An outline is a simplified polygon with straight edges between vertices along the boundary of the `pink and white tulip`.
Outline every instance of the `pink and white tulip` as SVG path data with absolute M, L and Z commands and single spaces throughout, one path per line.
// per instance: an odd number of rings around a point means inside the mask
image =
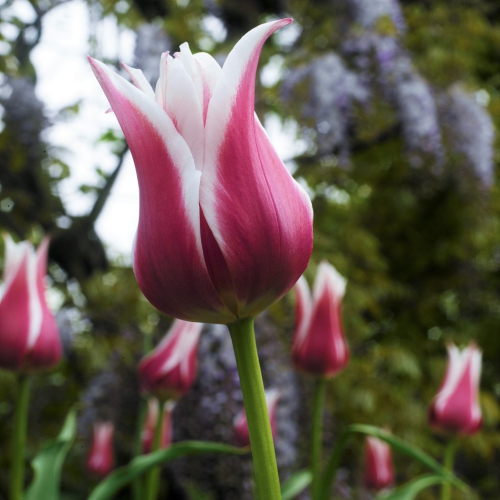
M 247 33 L 235 46 L 222 67 L 207 53 L 192 54 L 186 42 L 173 57 L 166 53 L 161 56 L 159 80 L 154 91 L 140 70 L 124 66 L 135 86 L 111 71 L 101 62 L 90 59 L 93 70 L 121 126 L 134 158 L 140 190 L 140 217 L 134 246 L 133 267 L 139 286 L 150 302 L 158 309 L 174 317 L 191 321 L 229 324 L 239 319 L 255 316 L 284 295 L 294 284 L 307 266 L 312 250 L 312 208 L 307 194 L 292 177 L 277 154 L 254 112 L 254 90 L 257 65 L 263 44 L 272 33 L 290 23 L 290 18 L 261 25 Z
M 95 422 L 94 424 L 92 444 L 88 454 L 86 466 L 87 470 L 90 474 L 100 478 L 107 476 L 112 470 L 114 466 L 114 450 L 113 446 L 114 426 L 111 422 Z
M 233 426 L 233 431 L 235 444 L 242 447 L 246 446 L 250 446 L 250 439 L 248 425 L 245 411 L 243 408 L 235 419 Z M 273 439 L 276 439 L 277 429 L 277 408 L 279 400 L 281 396 L 280 391 L 276 389 L 270 389 L 265 392 L 266 401 L 269 417 Z
M 58 363 L 62 354 L 62 349 L 57 325 L 55 319 L 46 302 L 45 293 L 45 284 L 49 239 L 45 237 L 36 252 L 31 244 L 26 241 L 16 244 L 9 236 L 5 236 L 4 286 L 0 301 L 0 368 L 18 371 L 29 371 L 50 368 Z
M 454 434 L 471 435 L 480 429 L 482 422 L 482 416 L 478 398 L 482 359 L 482 352 L 472 343 L 461 352 L 454 344 L 447 345 L 448 355 L 448 366 L 443 382 L 431 405 L 429 412 L 429 420 L 432 427 L 443 432 Z
M 142 434 L 142 450 L 145 455 L 151 451 L 154 440 L 159 410 L 159 401 L 155 398 L 150 398 L 148 401 L 148 409 L 146 418 L 144 424 L 144 428 Z M 160 444 L 160 449 L 165 449 L 169 447 L 172 442 L 172 417 L 175 406 L 175 401 L 169 401 L 163 405 L 164 407 L 161 439 Z
M 375 437 L 371 436 L 366 438 L 365 451 L 364 476 L 363 478 L 365 487 L 371 490 L 380 490 L 391 487 L 394 482 L 394 474 L 391 447 L 385 442 Z
M 200 334 L 203 327 L 203 323 L 194 323 L 176 319 L 164 338 L 154 350 L 142 359 L 139 365 L 138 370 L 141 388 L 145 392 L 153 395 L 162 401 L 179 398 L 189 391 L 197 376 L 198 358 L 198 346 Z
M 308 284 L 304 277 L 300 278 L 295 287 L 296 301 L 296 326 L 292 348 L 292 359 L 295 366 L 299 370 L 312 375 L 322 377 L 332 377 L 343 369 L 349 363 L 349 349 L 343 331 L 341 317 L 341 306 L 346 286 L 346 280 L 328 262 L 322 262 L 318 268 L 312 296 Z

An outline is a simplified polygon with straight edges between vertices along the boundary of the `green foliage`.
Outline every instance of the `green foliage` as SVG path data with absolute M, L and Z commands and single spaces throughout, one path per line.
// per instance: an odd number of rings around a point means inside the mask
M 32 461 L 32 465 L 35 474 L 32 482 L 25 496 L 26 500 L 39 500 L 42 498 L 49 498 L 52 500 L 58 500 L 60 497 L 60 490 L 61 474 L 65 458 L 71 447 L 75 438 L 76 432 L 76 410 L 71 410 L 66 418 L 64 425 L 57 439 L 44 445 L 42 449 L 39 453 Z
M 304 469 L 294 473 L 285 480 L 281 486 L 282 500 L 290 500 L 294 498 L 303 491 L 309 486 L 312 480 L 312 475 L 310 469 Z
M 107 500 L 113 498 L 116 493 L 122 488 L 131 482 L 135 478 L 140 476 L 153 468 L 180 457 L 192 455 L 212 453 L 234 454 L 239 455 L 249 453 L 249 449 L 245 448 L 238 448 L 223 444 L 198 441 L 183 441 L 185 442 L 175 443 L 165 450 L 161 450 L 145 455 L 137 457 L 127 465 L 116 470 L 100 483 L 97 486 L 90 495 L 88 500 Z

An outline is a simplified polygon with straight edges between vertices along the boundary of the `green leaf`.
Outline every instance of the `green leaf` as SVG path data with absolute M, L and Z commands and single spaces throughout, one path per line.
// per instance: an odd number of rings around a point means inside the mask
M 388 493 L 383 493 L 378 495 L 375 500 L 414 500 L 419 492 L 427 488 L 447 481 L 448 480 L 441 475 L 433 474 L 427 474 L 418 477 L 399 487 Z
M 131 482 L 134 478 L 138 477 L 153 468 L 180 457 L 208 453 L 236 454 L 240 455 L 249 453 L 250 448 L 239 448 L 223 444 L 217 443 L 197 441 L 184 441 L 172 445 L 167 449 L 134 458 L 127 466 L 119 468 L 98 484 L 87 500 L 106 500 L 111 498 L 122 488 Z
M 74 440 L 76 433 L 76 410 L 71 410 L 68 414 L 62 429 L 59 435 L 55 440 L 45 444 L 37 455 L 32 461 L 32 466 L 34 470 L 34 478 L 25 495 L 25 500 L 39 500 L 43 498 L 54 500 L 60 499 L 60 482 L 61 472 L 65 458 Z
M 311 483 L 312 479 L 312 472 L 308 469 L 304 469 L 294 473 L 285 481 L 283 483 L 281 487 L 282 500 L 290 500 L 300 493 Z

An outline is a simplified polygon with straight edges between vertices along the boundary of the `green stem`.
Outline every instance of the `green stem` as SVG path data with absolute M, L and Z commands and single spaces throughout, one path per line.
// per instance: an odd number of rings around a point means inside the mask
M 273 440 L 267 407 L 254 333 L 254 318 L 247 318 L 228 325 L 233 345 L 239 374 L 250 438 L 257 495 L 258 500 L 280 500 L 281 496 L 279 479 Z
M 160 478 L 160 474 L 161 470 L 159 466 L 150 471 L 146 479 L 146 494 L 144 498 L 147 500 L 157 500 L 159 490 Z M 163 401 L 158 401 L 159 408 L 158 415 L 151 452 L 154 452 L 160 449 L 163 425 L 163 417 L 165 405 Z
M 134 448 L 134 457 L 140 456 L 142 453 L 142 436 L 144 427 L 144 423 L 147 415 L 148 403 L 146 398 L 141 397 L 139 412 L 137 423 L 136 434 L 136 438 Z M 132 486 L 133 490 L 133 496 L 135 500 L 142 500 L 142 477 L 138 477 L 134 479 Z
M 452 440 L 446 445 L 443 463 L 444 467 L 450 472 L 453 473 L 453 469 L 457 440 Z M 451 490 L 452 486 L 450 482 L 443 482 L 441 490 L 441 500 L 451 500 Z
M 352 436 L 352 432 L 348 428 L 342 432 L 335 446 L 335 447 L 328 460 L 323 473 L 321 482 L 321 486 L 319 494 L 319 500 L 327 500 L 329 499 L 338 468 L 345 448 L 346 448 L 348 442 Z
M 312 482 L 311 490 L 313 500 L 319 500 L 321 491 L 321 470 L 322 448 L 322 441 L 323 433 L 322 422 L 326 387 L 326 383 L 325 379 L 321 378 L 317 381 L 314 399 L 312 426 L 311 460 Z
M 24 475 L 25 455 L 29 402 L 30 385 L 31 379 L 27 376 L 21 375 L 19 379 L 19 385 L 13 424 L 12 447 L 12 456 L 10 482 L 10 500 L 22 500 L 24 483 Z
M 142 453 L 142 435 L 147 414 L 148 408 L 148 402 L 146 397 L 142 396 L 141 397 L 138 418 L 136 432 L 136 437 L 134 449 L 134 457 L 140 456 Z M 134 500 L 142 500 L 142 494 L 143 482 L 141 477 L 137 477 L 133 479 L 132 487 Z M 143 352 L 145 356 L 152 350 L 152 338 L 151 334 L 144 334 L 143 343 Z

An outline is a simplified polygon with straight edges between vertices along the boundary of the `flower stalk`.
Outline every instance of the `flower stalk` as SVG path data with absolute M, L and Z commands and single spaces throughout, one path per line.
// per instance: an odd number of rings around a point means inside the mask
M 446 446 L 444 456 L 443 464 L 446 469 L 453 475 L 453 469 L 456 449 L 457 441 L 452 438 Z M 451 500 L 451 490 L 452 486 L 450 482 L 443 482 L 441 490 L 441 500 Z
M 149 472 L 146 481 L 146 494 L 145 496 L 146 500 L 156 500 L 158 496 L 160 480 L 160 468 L 156 467 Z M 163 427 L 163 415 L 165 406 L 162 401 L 159 401 L 158 410 L 158 415 L 152 448 L 152 452 L 158 451 L 160 448 L 161 439 Z
M 246 318 L 228 325 L 236 358 L 242 391 L 250 438 L 257 495 L 258 500 L 280 500 L 281 496 L 277 465 L 269 417 L 255 339 L 253 318 Z
M 25 460 L 25 454 L 27 435 L 27 427 L 29 407 L 29 399 L 31 380 L 29 376 L 21 375 L 19 378 L 19 389 L 14 418 L 12 440 L 12 455 L 10 482 L 10 500 L 22 500 L 23 495 Z
M 321 470 L 322 448 L 323 427 L 322 423 L 324 404 L 326 389 L 326 381 L 323 377 L 317 380 L 314 400 L 312 426 L 311 453 L 312 486 L 312 500 L 319 500 L 319 496 L 321 491 Z

